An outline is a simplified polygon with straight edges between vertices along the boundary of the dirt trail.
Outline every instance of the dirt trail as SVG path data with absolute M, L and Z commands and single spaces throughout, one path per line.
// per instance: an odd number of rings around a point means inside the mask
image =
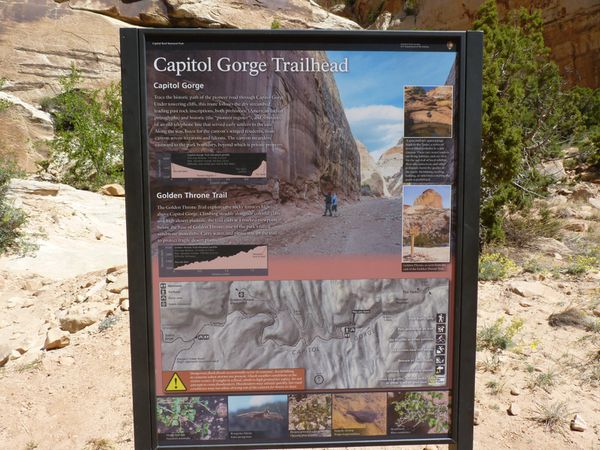
M 269 242 L 273 253 L 278 254 L 308 255 L 329 254 L 400 254 L 402 246 L 402 200 L 398 198 L 389 198 L 379 199 L 367 197 L 362 197 L 360 202 L 349 204 L 340 204 L 337 217 L 324 216 L 319 212 L 307 211 L 303 218 L 271 228 L 277 233 Z

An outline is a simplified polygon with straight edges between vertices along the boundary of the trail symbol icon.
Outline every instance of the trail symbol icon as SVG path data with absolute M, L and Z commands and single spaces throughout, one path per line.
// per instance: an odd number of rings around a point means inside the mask
M 187 389 L 185 385 L 180 378 L 177 373 L 173 373 L 173 374 L 170 380 L 165 389 L 165 391 L 169 392 L 178 391 L 186 391 Z

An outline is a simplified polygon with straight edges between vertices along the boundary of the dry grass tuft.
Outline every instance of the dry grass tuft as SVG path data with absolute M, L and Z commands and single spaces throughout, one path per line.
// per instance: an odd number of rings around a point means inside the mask
M 566 326 L 570 326 L 583 329 L 587 327 L 589 323 L 589 319 L 586 313 L 582 310 L 572 306 L 571 306 L 566 309 L 558 313 L 551 314 L 548 319 L 549 324 L 554 327 Z
M 82 450 L 116 450 L 116 448 L 109 440 L 102 438 L 90 439 L 92 440 L 87 441 L 86 446 Z

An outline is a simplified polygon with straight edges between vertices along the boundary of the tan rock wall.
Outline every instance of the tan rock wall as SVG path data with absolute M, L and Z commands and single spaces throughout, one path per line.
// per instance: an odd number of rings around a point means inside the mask
M 563 74 L 570 83 L 593 87 L 600 87 L 600 3 L 596 0 L 497 0 L 501 13 L 524 6 L 541 9 L 545 24 L 545 41 L 547 46 L 551 48 L 553 58 L 559 65 Z M 444 0 L 421 0 L 416 2 L 418 9 L 416 15 L 406 15 L 405 0 L 356 0 L 350 11 L 346 10 L 345 14 L 356 19 L 362 26 L 371 25 L 379 11 L 389 11 L 393 18 L 392 29 L 433 29 L 462 30 L 469 29 L 483 0 L 463 0 L 459 2 Z

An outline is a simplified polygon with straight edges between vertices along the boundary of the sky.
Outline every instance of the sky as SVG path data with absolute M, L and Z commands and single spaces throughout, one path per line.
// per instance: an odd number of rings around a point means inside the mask
M 451 186 L 447 185 L 404 185 L 403 197 L 403 201 L 405 205 L 411 205 L 415 202 L 413 201 L 426 190 L 431 189 L 435 191 L 441 195 L 442 199 L 442 208 L 450 208 L 451 204 Z
M 277 402 L 287 401 L 287 396 L 283 395 L 257 395 L 255 396 L 230 396 L 228 400 L 229 408 L 231 412 L 237 411 L 243 409 L 254 407 L 260 410 L 260 407 L 267 404 Z
M 355 138 L 362 142 L 377 160 L 381 153 L 393 146 L 402 138 L 404 117 L 403 106 L 403 85 L 433 86 L 444 85 L 456 56 L 456 52 L 411 52 L 407 51 L 389 52 L 344 51 L 327 51 L 330 61 L 342 62 L 345 57 L 349 57 L 349 71 L 345 73 L 335 73 L 335 78 L 345 111 Z

